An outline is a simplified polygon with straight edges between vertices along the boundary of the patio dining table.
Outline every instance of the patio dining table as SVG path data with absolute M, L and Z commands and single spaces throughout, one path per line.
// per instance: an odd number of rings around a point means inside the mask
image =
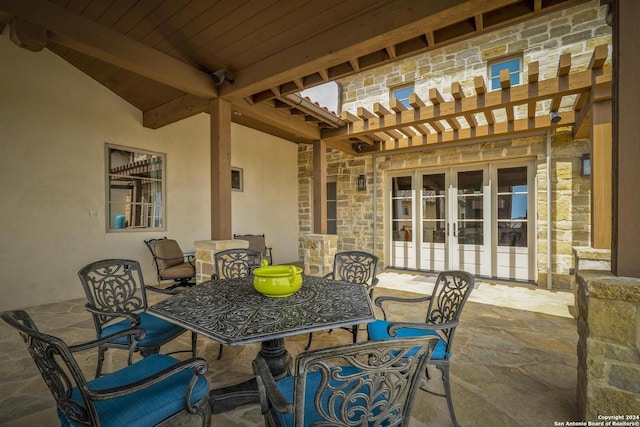
M 258 293 L 253 287 L 252 278 L 216 280 L 207 281 L 172 296 L 150 307 L 148 312 L 226 345 L 242 345 L 261 342 L 260 354 L 267 362 L 275 378 L 280 378 L 288 375 L 290 356 L 284 344 L 284 337 L 371 322 L 376 319 L 368 293 L 362 285 L 303 275 L 303 286 L 291 296 L 280 298 L 271 298 Z M 242 404 L 259 401 L 255 379 L 245 383 L 211 391 L 212 409 L 214 413 L 224 412 Z

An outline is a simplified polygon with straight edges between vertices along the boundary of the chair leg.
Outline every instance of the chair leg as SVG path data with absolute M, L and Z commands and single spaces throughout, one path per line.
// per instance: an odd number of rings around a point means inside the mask
M 437 364 L 436 367 L 441 371 L 445 397 L 447 401 L 448 408 L 450 413 L 451 420 L 454 426 L 455 427 L 461 427 L 456 418 L 452 400 L 450 385 L 449 370 L 449 364 Z
M 95 377 L 97 378 L 101 376 L 101 372 L 103 364 L 105 357 L 105 353 L 107 349 L 106 347 L 99 347 L 98 350 L 98 357 L 97 362 L 96 373 Z
M 217 360 L 220 360 L 222 356 L 223 352 L 223 346 L 224 345 L 220 344 L 218 358 L 217 356 Z
M 307 350 L 311 347 L 312 339 L 313 334 L 311 333 L 309 333 L 308 340 L 308 342 L 304 349 Z
M 353 341 L 354 345 L 357 341 L 358 329 L 358 325 L 354 325 L 352 328 Z
M 197 343 L 197 334 L 194 332 L 191 333 L 192 352 L 192 357 L 196 357 Z

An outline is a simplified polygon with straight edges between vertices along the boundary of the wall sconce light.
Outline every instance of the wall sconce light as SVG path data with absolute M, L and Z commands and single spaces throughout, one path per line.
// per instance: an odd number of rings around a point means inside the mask
M 591 176 L 591 155 L 588 153 L 582 155 L 581 160 L 581 175 L 584 176 Z
M 227 81 L 232 84 L 234 83 L 234 80 L 232 75 L 226 70 L 219 70 L 211 74 L 211 77 L 215 85 L 219 86 L 220 85 L 225 81 Z
M 557 112 L 556 111 L 552 111 L 550 114 L 550 120 L 552 124 L 556 124 L 562 119 L 561 115 Z
M 357 186 L 358 190 L 362 191 L 366 190 L 366 176 L 362 174 L 358 176 L 357 182 Z

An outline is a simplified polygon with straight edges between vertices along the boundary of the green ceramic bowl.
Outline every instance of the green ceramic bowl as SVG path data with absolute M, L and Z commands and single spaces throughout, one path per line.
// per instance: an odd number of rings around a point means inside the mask
M 268 266 L 265 259 L 261 267 L 253 271 L 254 276 L 253 283 L 255 290 L 266 296 L 276 298 L 290 296 L 302 287 L 302 268 L 294 266 Z

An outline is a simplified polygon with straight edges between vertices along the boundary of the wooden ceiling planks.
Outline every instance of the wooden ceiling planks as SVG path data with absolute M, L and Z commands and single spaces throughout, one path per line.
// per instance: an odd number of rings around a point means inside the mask
M 237 84 L 220 86 L 220 95 L 233 102 L 250 101 L 249 105 L 269 101 L 317 84 L 378 66 L 387 62 L 417 54 L 545 13 L 581 3 L 588 0 L 448 0 L 416 3 L 408 0 L 329 0 L 325 1 L 275 0 L 256 1 L 194 0 L 23 0 L 36 6 L 56 5 L 95 24 L 93 31 L 107 34 L 99 28 L 113 29 L 123 54 L 135 52 L 131 47 L 139 43 L 157 52 L 146 69 L 142 62 L 132 65 L 109 56 L 108 47 L 86 47 L 80 54 L 77 44 L 88 40 L 73 40 L 68 45 L 56 44 L 56 22 L 40 22 L 52 35 L 48 45 L 51 50 L 150 116 L 159 117 L 161 111 L 174 111 L 175 119 L 184 118 L 185 112 L 177 112 L 175 107 L 184 106 L 187 112 L 201 110 L 203 105 L 193 106 L 198 98 L 194 93 L 210 93 L 199 102 L 218 96 L 218 88 L 198 90 L 198 72 L 204 74 L 223 67 L 237 72 Z M 472 127 L 485 114 L 491 123 L 493 111 L 488 110 L 398 127 L 397 131 L 406 136 L 425 135 L 454 128 Z M 191 72 L 196 81 L 178 85 L 167 79 L 168 73 L 156 73 L 155 69 L 165 70 L 172 67 L 173 74 L 185 77 Z M 0 1 L 0 25 L 7 23 L 14 8 L 9 0 Z M 180 71 L 161 55 L 175 59 L 192 68 Z M 171 123 L 172 117 L 163 117 L 156 123 Z M 460 107 L 467 99 L 453 96 Z M 255 117 L 266 117 L 265 111 L 260 110 Z M 378 140 L 383 130 L 369 139 Z M 61 18 L 56 13 L 49 21 Z

